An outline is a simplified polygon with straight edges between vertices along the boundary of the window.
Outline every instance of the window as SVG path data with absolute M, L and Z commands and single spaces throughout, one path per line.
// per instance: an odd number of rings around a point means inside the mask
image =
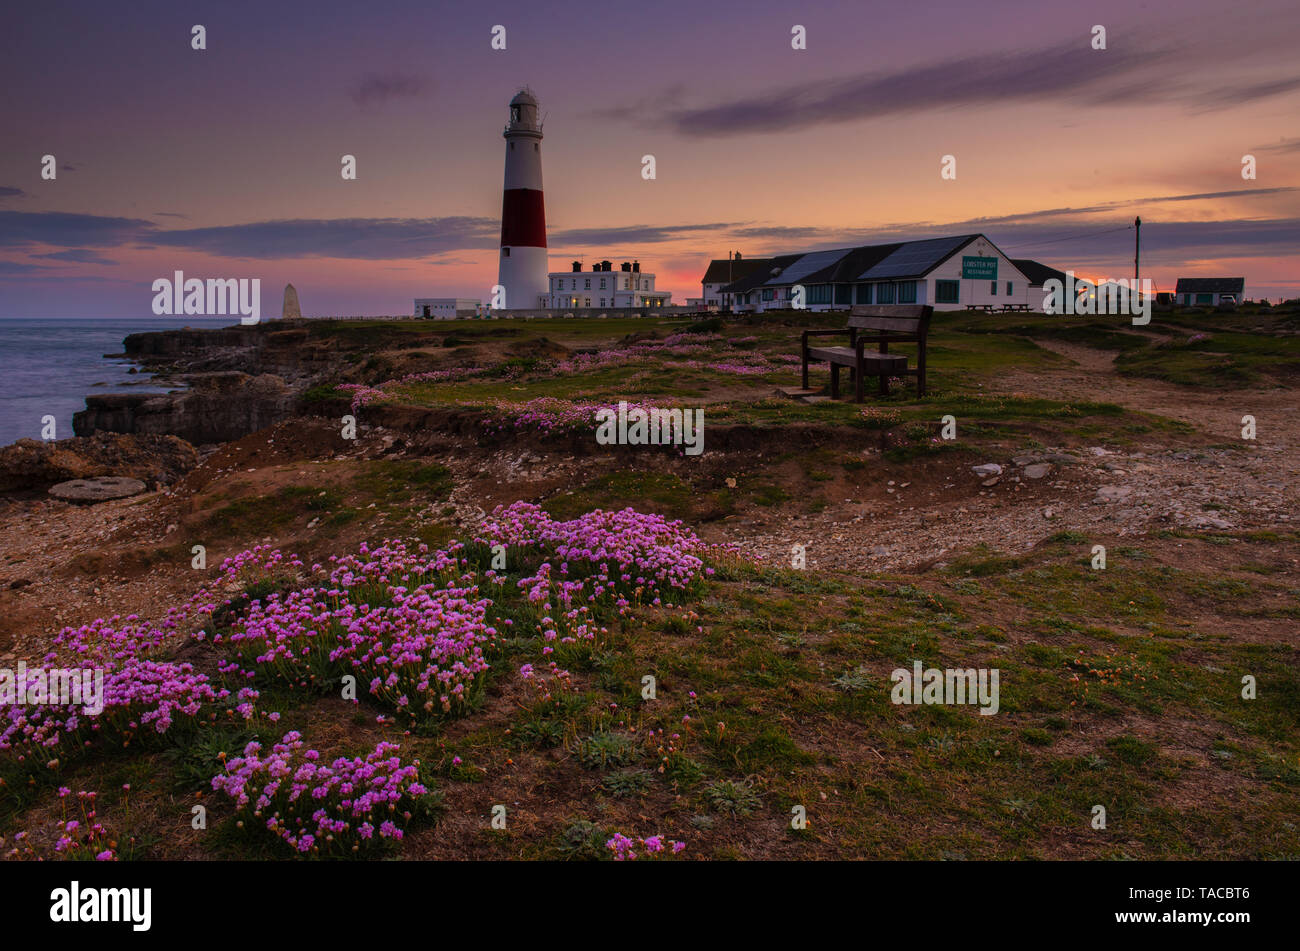
M 763 288 L 761 294 L 761 299 L 764 301 L 770 301 L 774 299 L 774 291 L 770 288 Z
M 591 308 L 591 298 L 587 297 L 584 302 L 584 306 L 587 308 Z
M 990 294 L 992 296 L 997 296 L 998 291 L 997 282 L 996 280 L 991 281 Z
M 606 305 L 606 298 L 601 297 L 603 298 L 600 298 L 600 307 L 604 308 Z
M 808 287 L 806 300 L 808 304 L 830 304 L 832 299 L 831 290 L 831 285 L 821 284 Z
M 502 257 L 510 257 L 510 250 L 507 246 L 502 249 Z
M 588 278 L 584 280 L 584 289 L 591 289 L 591 280 Z
M 1006 284 L 1006 296 L 1013 296 L 1013 282 L 1009 281 Z
M 852 297 L 853 289 L 851 285 L 836 285 L 834 295 L 836 305 L 845 305 L 852 304 Z
M 960 282 L 957 280 L 936 280 L 935 293 L 935 303 L 957 303 L 959 300 Z
M 606 279 L 601 277 L 600 282 L 600 289 L 606 289 Z
M 856 303 L 860 305 L 868 305 L 872 303 L 872 285 L 868 284 L 861 284 L 856 286 Z
M 890 304 L 894 303 L 894 285 L 891 283 L 881 283 L 876 285 L 876 301 L 880 304 Z
M 898 284 L 898 299 L 899 303 L 915 303 L 917 294 L 917 286 L 915 281 L 905 281 Z

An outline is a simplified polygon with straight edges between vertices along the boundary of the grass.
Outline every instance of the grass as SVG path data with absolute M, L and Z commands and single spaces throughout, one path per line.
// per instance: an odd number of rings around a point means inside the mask
M 1108 859 L 1271 858 L 1300 854 L 1300 658 L 1290 633 L 1300 609 L 1290 556 L 1300 538 L 1294 531 L 1198 533 L 1174 530 L 1108 542 L 1107 570 L 1090 568 L 1092 537 L 1061 531 L 1027 553 L 976 547 L 954 553 L 942 569 L 905 574 L 817 571 L 717 560 L 714 575 L 688 604 L 639 607 L 613 618 L 596 649 L 545 651 L 537 637 L 506 637 L 493 647 L 493 672 L 469 715 L 406 734 L 367 703 L 343 703 L 332 688 L 309 694 L 261 684 L 265 702 L 285 715 L 276 729 L 301 729 L 329 756 L 392 738 L 430 770 L 463 832 L 447 841 L 439 830 L 411 836 L 404 857 L 599 859 L 612 832 L 679 837 L 695 857 L 1074 858 Z M 1111 325 L 1051 326 L 1033 316 L 947 315 L 936 319 L 932 396 L 901 390 L 887 401 L 888 423 L 873 429 L 852 404 L 797 404 L 770 394 L 797 374 L 789 368 L 757 381 L 709 372 L 628 374 L 626 368 L 553 378 L 527 357 L 510 357 L 513 376 L 407 388 L 401 397 L 433 406 L 544 394 L 586 399 L 689 392 L 706 401 L 709 424 L 756 430 L 806 426 L 832 435 L 804 449 L 783 445 L 735 472 L 654 464 L 612 468 L 542 499 L 555 518 L 628 505 L 699 523 L 746 511 L 779 518 L 830 496 L 849 477 L 875 477 L 845 434 L 880 444 L 894 463 L 982 446 L 1062 444 L 1091 432 L 1122 439 L 1126 427 L 1181 439 L 1186 427 L 1110 404 L 987 394 L 981 384 L 1010 367 L 1052 367 L 1060 359 L 1033 342 L 1054 340 L 1116 350 L 1139 371 L 1206 386 L 1193 362 L 1209 357 L 1263 378 L 1278 370 L 1262 340 L 1277 340 L 1258 317 L 1245 330 L 1216 329 L 1207 340 L 1171 348 Z M 210 833 L 145 837 L 145 823 L 197 803 L 214 763 L 249 737 L 227 725 L 211 725 L 154 748 L 117 750 L 60 765 L 56 782 L 74 788 L 134 788 L 132 818 L 110 803 L 107 817 L 139 830 L 140 852 L 154 858 L 260 856 L 214 806 Z M 209 517 L 213 531 L 253 539 L 380 505 L 386 531 L 416 533 L 400 515 L 449 496 L 452 474 L 438 463 L 382 459 L 320 466 L 318 485 L 285 487 L 259 498 L 234 485 Z M 347 343 L 377 332 L 384 345 L 454 342 L 452 350 L 547 339 L 570 347 L 598 347 L 627 335 L 681 330 L 680 321 L 461 322 L 323 326 L 312 331 Z M 918 660 L 926 666 L 999 669 L 1000 711 L 983 717 L 974 706 L 894 705 L 889 674 Z M 788 313 L 700 328 L 756 338 L 759 352 L 789 352 L 792 332 L 840 318 Z M 0 835 L 37 818 L 47 789 L 6 767 Z M 574 690 L 549 699 L 528 694 L 514 673 L 553 659 L 572 673 Z M 493 608 L 503 618 L 518 610 L 520 566 L 510 566 Z M 251 599 L 280 589 L 275 580 L 231 597 L 212 622 L 225 625 Z M 938 420 L 948 412 L 959 417 L 959 446 L 934 441 Z M 491 830 L 482 818 L 493 803 L 511 803 L 508 831 Z M 808 830 L 788 829 L 794 807 L 807 810 Z M 451 533 L 442 525 L 418 529 L 439 544 Z M 1095 805 L 1107 810 L 1107 830 L 1090 827 Z M 646 674 L 656 677 L 656 699 L 640 697 Z M 1256 699 L 1241 696 L 1244 676 L 1256 680 Z

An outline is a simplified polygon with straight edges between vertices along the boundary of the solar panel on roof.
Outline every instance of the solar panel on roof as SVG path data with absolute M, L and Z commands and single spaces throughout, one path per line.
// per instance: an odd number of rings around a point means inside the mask
M 784 270 L 780 275 L 769 280 L 767 284 L 787 284 L 796 282 L 805 277 L 832 265 L 850 253 L 853 249 L 837 249 L 806 254 L 799 258 Z
M 966 240 L 965 236 L 921 240 L 907 243 L 858 276 L 857 280 L 916 276 L 925 272 L 948 256 Z

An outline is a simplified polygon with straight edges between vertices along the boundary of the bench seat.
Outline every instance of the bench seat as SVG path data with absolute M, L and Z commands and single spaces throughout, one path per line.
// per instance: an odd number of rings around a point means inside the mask
M 802 389 L 809 389 L 808 371 L 810 362 L 828 363 L 831 371 L 831 398 L 839 399 L 839 370 L 849 366 L 854 384 L 854 401 L 861 402 L 864 396 L 863 377 L 878 376 L 880 396 L 888 395 L 888 381 L 891 376 L 916 376 L 919 396 L 925 396 L 926 339 L 932 307 L 923 305 L 864 305 L 851 308 L 847 326 L 842 330 L 805 330 L 801 339 Z M 897 342 L 917 344 L 917 367 L 909 370 L 906 355 L 888 353 L 889 345 Z M 811 346 L 811 338 L 827 336 L 848 336 L 849 346 Z M 878 347 L 878 352 L 869 352 L 864 349 L 869 343 Z

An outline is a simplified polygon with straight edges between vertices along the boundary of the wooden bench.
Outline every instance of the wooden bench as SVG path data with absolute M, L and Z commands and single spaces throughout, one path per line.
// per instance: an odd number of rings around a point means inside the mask
M 803 332 L 801 340 L 802 388 L 809 389 L 808 369 L 810 360 L 829 363 L 831 371 L 831 398 L 839 399 L 839 372 L 841 367 L 849 367 L 853 379 L 855 403 L 864 401 L 864 376 L 878 376 L 880 395 L 888 395 L 888 377 L 910 375 L 917 377 L 918 396 L 926 393 L 926 338 L 933 307 L 925 305 L 870 305 L 852 307 L 846 328 L 842 330 L 811 330 Z M 916 367 L 908 370 L 906 356 L 888 353 L 889 343 L 914 342 L 918 345 Z M 809 347 L 809 337 L 845 335 L 849 338 L 849 346 Z M 866 345 L 878 344 L 877 352 L 866 352 Z

